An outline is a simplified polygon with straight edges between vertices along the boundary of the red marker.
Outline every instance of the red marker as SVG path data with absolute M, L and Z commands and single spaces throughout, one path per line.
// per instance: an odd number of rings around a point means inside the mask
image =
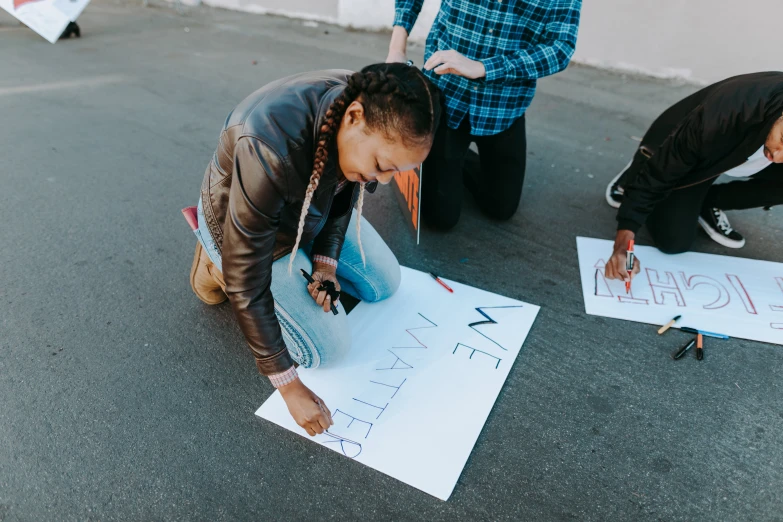
M 452 288 L 451 288 L 441 280 L 438 276 L 433 273 L 430 273 L 431 276 L 442 286 L 450 292 L 452 293 L 454 292 Z
M 628 273 L 629 279 L 632 276 L 634 264 L 634 253 L 633 249 L 634 245 L 634 240 L 629 240 L 626 257 L 626 269 Z M 630 292 L 631 284 L 630 280 L 625 283 L 627 295 Z

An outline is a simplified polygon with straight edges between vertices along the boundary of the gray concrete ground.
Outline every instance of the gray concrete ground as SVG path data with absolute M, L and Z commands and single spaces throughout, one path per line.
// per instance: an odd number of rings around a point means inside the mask
M 529 113 L 529 167 L 522 208 L 509 223 L 487 222 L 469 201 L 461 224 L 449 235 L 425 230 L 421 247 L 413 246 L 389 190 L 383 189 L 369 201 L 368 215 L 404 263 L 544 307 L 450 499 L 445 503 L 256 418 L 252 413 L 273 390 L 258 374 L 227 304 L 209 309 L 193 296 L 187 282 L 194 240 L 178 210 L 195 202 L 203 172 L 226 114 L 238 101 L 265 82 L 298 71 L 331 67 L 355 68 L 384 58 L 387 37 L 322 26 L 309 28 L 296 21 L 199 8 L 179 14 L 172 9 L 95 0 L 82 17 L 83 38 L 51 45 L 3 14 L 0 23 L 0 371 L 0 520 L 309 520 L 313 519 L 444 520 L 783 520 L 783 404 L 780 383 L 783 355 L 781 347 L 738 340 L 711 344 L 706 361 L 673 363 L 668 356 L 678 339 L 657 337 L 653 327 L 584 315 L 574 236 L 612 237 L 615 213 L 602 201 L 605 183 L 627 162 L 635 142 L 658 112 L 694 87 L 626 77 L 578 67 L 544 81 Z M 749 239 L 737 256 L 781 260 L 783 213 L 735 212 L 732 221 Z M 702 236 L 695 248 L 702 252 L 729 253 Z

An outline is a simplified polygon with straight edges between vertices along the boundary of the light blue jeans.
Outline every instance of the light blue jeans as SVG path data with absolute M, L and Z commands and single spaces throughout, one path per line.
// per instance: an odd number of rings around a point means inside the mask
M 308 292 L 306 282 L 299 269 L 312 273 L 312 264 L 309 256 L 310 244 L 299 250 L 295 259 L 292 274 L 288 274 L 289 254 L 273 263 L 271 289 L 275 304 L 275 313 L 280 324 L 284 341 L 293 359 L 304 368 L 316 368 L 337 360 L 350 350 L 351 334 L 344 308 L 340 307 L 338 316 L 322 310 Z M 343 291 L 365 302 L 376 302 L 391 296 L 399 287 L 401 275 L 398 261 L 387 245 L 366 219 L 362 218 L 362 243 L 366 258 L 366 266 L 363 265 L 357 239 L 355 212 L 347 231 L 337 268 L 337 277 Z M 204 221 L 200 200 L 198 210 L 199 238 L 214 264 L 222 271 L 222 261 Z

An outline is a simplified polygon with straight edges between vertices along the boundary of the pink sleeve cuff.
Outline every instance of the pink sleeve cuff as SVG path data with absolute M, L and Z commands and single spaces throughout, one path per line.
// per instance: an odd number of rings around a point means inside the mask
M 288 384 L 294 381 L 298 378 L 298 375 L 295 367 L 292 365 L 289 369 L 283 372 L 269 376 L 270 381 L 275 388 L 279 388 Z
M 336 268 L 338 265 L 338 261 L 332 258 L 326 256 L 318 255 L 314 255 L 312 259 L 313 263 L 314 262 L 331 265 Z

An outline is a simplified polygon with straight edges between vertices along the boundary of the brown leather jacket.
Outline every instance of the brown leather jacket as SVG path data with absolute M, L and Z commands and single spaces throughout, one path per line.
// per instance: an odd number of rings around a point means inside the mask
M 241 328 L 254 355 L 260 372 L 269 375 L 287 370 L 293 363 L 284 343 L 274 309 L 274 300 L 270 288 L 272 263 L 291 252 L 295 241 L 302 204 L 312 170 L 320 123 L 333 100 L 344 90 L 350 71 L 332 70 L 305 73 L 282 79 L 263 87 L 241 102 L 227 118 L 217 148 L 204 176 L 201 192 L 205 221 L 222 255 L 223 274 L 227 293 Z M 354 184 L 335 197 L 335 188 L 338 182 L 337 155 L 334 149 L 330 154 L 307 215 L 301 245 L 312 243 L 312 253 L 338 259 L 358 192 Z M 367 188 L 371 193 L 375 187 L 368 184 Z

